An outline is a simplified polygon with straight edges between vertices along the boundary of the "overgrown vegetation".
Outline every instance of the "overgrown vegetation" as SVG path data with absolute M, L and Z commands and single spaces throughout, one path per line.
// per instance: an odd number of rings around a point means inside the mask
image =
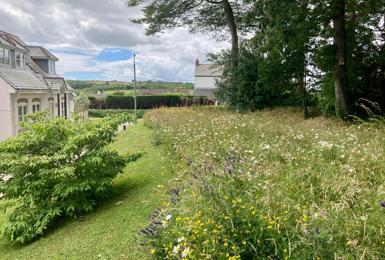
M 324 113 L 346 118 L 350 114 L 358 114 L 366 112 L 360 109 L 359 100 L 363 98 L 379 103 L 381 108 L 385 108 L 385 19 L 384 15 L 385 7 L 384 1 L 374 0 L 361 1 L 357 0 L 295 1 L 265 0 L 252 1 L 248 0 L 239 1 L 227 0 L 216 1 L 204 0 L 179 1 L 173 0 L 128 0 L 128 6 L 141 6 L 144 14 L 143 18 L 133 21 L 146 24 L 146 33 L 150 35 L 158 34 L 177 27 L 186 27 L 192 32 L 203 32 L 211 35 L 220 40 L 231 38 L 232 47 L 212 60 L 216 63 L 221 64 L 225 73 L 219 89 L 219 97 L 224 100 L 233 108 L 251 110 L 263 107 L 272 107 L 278 104 L 302 105 L 305 117 L 308 116 L 307 106 L 316 105 Z
M 385 181 L 385 137 L 382 120 L 376 120 L 376 124 L 365 125 L 348 125 L 336 119 L 319 118 L 303 120 L 300 111 L 285 109 L 242 114 L 211 108 L 157 109 L 145 115 L 145 122 L 156 130 L 158 142 L 163 143 L 187 165 L 179 177 L 179 189 L 173 191 L 170 203 L 152 215 L 151 224 L 142 230 L 146 248 L 159 259 L 170 258 L 200 259 L 204 258 L 237 259 L 265 258 L 270 259 L 352 259 L 356 258 L 381 259 L 385 257 L 383 230 L 385 223 L 384 215 L 385 205 L 384 185 Z
M 5 199 L 15 202 L 8 205 L 11 212 L 8 223 L 2 226 L 1 234 L 10 240 L 23 244 L 27 243 L 43 235 L 47 230 L 59 218 L 82 218 L 85 213 L 91 212 L 100 201 L 111 194 L 113 179 L 121 172 L 127 163 L 137 160 L 140 154 L 123 156 L 107 147 L 115 138 L 118 124 L 131 120 L 126 116 L 84 122 L 67 120 L 63 118 L 49 119 L 47 114 L 41 113 L 30 116 L 30 121 L 22 124 L 22 131 L 19 136 L 0 143 L 0 193 L 5 194 Z
M 94 118 L 104 118 L 113 115 L 125 114 L 134 115 L 135 111 L 132 109 L 102 109 L 104 110 L 98 109 L 91 109 L 88 111 L 89 117 Z M 138 111 L 137 109 L 137 113 L 136 117 L 139 119 L 142 118 L 144 114 L 147 110 L 139 109 Z

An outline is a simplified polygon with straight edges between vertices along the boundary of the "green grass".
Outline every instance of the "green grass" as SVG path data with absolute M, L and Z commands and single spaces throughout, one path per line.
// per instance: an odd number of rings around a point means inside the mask
M 86 216 L 84 221 L 71 220 L 64 222 L 50 230 L 46 236 L 35 242 L 24 247 L 13 245 L 4 239 L 0 240 L 0 259 L 145 259 L 149 257 L 139 248 L 139 241 L 133 237 L 138 233 L 139 229 L 147 224 L 147 217 L 164 201 L 165 187 L 169 179 L 173 176 L 172 164 L 161 146 L 153 146 L 151 142 L 152 138 L 152 130 L 140 124 L 129 127 L 127 131 L 121 133 L 112 147 L 122 153 L 130 153 L 145 152 L 144 156 L 138 161 L 127 166 L 123 174 L 118 177 L 115 184 L 117 195 L 104 203 L 93 213 Z M 6 215 L 0 212 L 0 225 L 6 221 Z
M 337 119 L 321 117 L 305 120 L 300 112 L 286 108 L 248 113 L 239 113 L 213 108 L 170 108 L 150 111 L 143 117 L 146 123 L 158 129 L 158 140 L 170 148 L 172 152 L 191 163 L 183 172 L 183 177 L 191 176 L 186 183 L 183 195 L 177 206 L 171 205 L 167 211 L 172 212 L 167 227 L 159 237 L 152 238 L 152 244 L 158 257 L 175 256 L 175 250 L 180 254 L 188 248 L 195 257 L 210 255 L 217 259 L 224 259 L 227 254 L 247 259 L 385 259 L 385 135 L 383 119 L 377 124 L 347 124 Z

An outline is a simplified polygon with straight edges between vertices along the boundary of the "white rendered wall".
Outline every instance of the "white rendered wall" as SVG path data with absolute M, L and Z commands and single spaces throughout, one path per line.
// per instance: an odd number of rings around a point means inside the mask
M 4 80 L 0 78 L 0 141 L 2 141 L 14 135 L 14 122 L 12 116 L 14 112 L 13 110 L 13 106 L 11 96 L 12 94 L 9 93 L 9 90 L 10 86 Z
M 194 84 L 194 88 L 197 89 L 216 89 L 216 80 L 218 80 L 221 78 L 217 77 L 195 77 Z
M 39 98 L 41 102 L 40 104 L 41 108 L 40 106 L 41 111 L 48 110 L 50 109 L 50 104 L 48 100 L 48 99 L 52 97 L 55 98 L 55 103 L 56 101 L 56 96 L 55 94 L 41 93 L 33 93 L 35 94 L 30 93 L 26 94 L 27 93 L 19 93 L 14 95 L 14 111 L 12 116 L 14 120 L 15 123 L 14 123 L 16 131 L 15 135 L 16 135 L 19 125 L 18 127 L 17 114 L 17 101 L 20 99 L 27 99 L 28 101 L 28 107 L 27 114 L 33 113 L 32 112 L 32 104 L 33 104 L 32 100 L 35 98 Z M 57 115 L 56 113 L 55 116 Z

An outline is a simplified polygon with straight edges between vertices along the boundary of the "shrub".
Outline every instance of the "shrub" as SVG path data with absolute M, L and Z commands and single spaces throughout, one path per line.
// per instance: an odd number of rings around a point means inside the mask
M 102 118 L 107 117 L 113 115 L 120 114 L 124 114 L 124 113 L 132 115 L 134 114 L 134 110 L 132 109 L 107 109 L 103 110 L 97 109 L 91 109 L 88 111 L 90 117 L 98 118 Z M 138 110 L 137 111 L 137 118 L 142 118 L 146 110 L 140 109 Z
M 4 173 L 12 178 L 7 181 L 0 181 L 0 190 L 8 200 L 16 200 L 16 208 L 11 212 L 8 223 L 2 227 L 1 234 L 12 241 L 24 244 L 42 236 L 49 226 L 57 219 L 61 217 L 70 217 L 77 218 L 93 210 L 100 200 L 106 198 L 112 192 L 112 181 L 122 170 L 128 162 L 138 159 L 140 155 L 122 156 L 109 149 L 108 145 L 114 140 L 118 124 L 127 121 L 129 118 L 118 117 L 82 122 L 66 120 L 62 118 L 48 119 L 44 113 L 31 116 L 31 122 L 22 124 L 23 130 L 19 136 L 0 143 L 0 174 L 0 180 Z

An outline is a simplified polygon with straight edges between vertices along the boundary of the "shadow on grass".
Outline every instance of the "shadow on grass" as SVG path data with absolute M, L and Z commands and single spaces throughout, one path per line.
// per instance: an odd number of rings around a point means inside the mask
M 0 251 L 4 250 L 16 250 L 24 248 L 32 245 L 39 242 L 39 240 L 49 239 L 49 237 L 67 227 L 74 225 L 74 229 L 78 225 L 84 225 L 81 223 L 86 223 L 92 218 L 114 209 L 114 208 L 118 207 L 117 202 L 124 201 L 129 203 L 134 194 L 141 190 L 146 186 L 151 184 L 151 176 L 146 176 L 146 178 L 142 178 L 140 179 L 129 176 L 123 176 L 118 177 L 114 185 L 114 189 L 111 195 L 107 198 L 101 201 L 97 202 L 97 204 L 93 211 L 77 219 L 70 218 L 66 217 L 61 217 L 56 219 L 53 223 L 49 225 L 43 236 L 40 237 L 28 244 L 24 245 L 19 245 L 21 244 L 11 242 L 5 239 L 4 238 L 0 240 Z

